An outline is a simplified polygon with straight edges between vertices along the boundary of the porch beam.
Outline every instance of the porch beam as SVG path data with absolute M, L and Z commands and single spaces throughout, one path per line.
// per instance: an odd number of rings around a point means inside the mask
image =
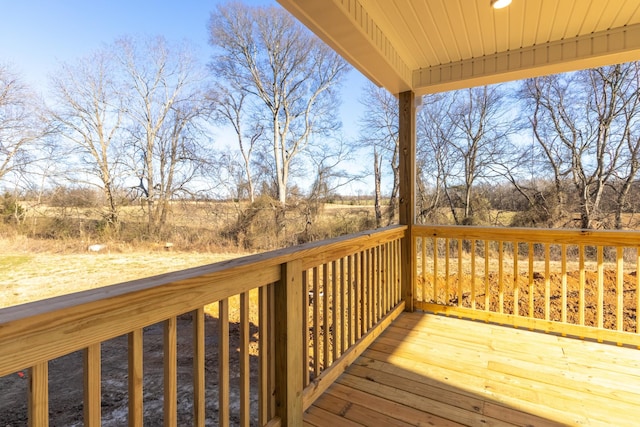
M 434 93 L 521 79 L 531 78 L 543 75 L 559 73 L 637 60 L 640 54 L 640 24 L 632 25 L 522 48 L 435 66 L 413 70 L 413 90 L 421 94 Z
M 413 252 L 412 229 L 415 219 L 415 200 L 416 146 L 416 112 L 415 93 L 410 91 L 399 93 L 399 193 L 400 197 L 399 206 L 399 223 L 408 227 L 402 244 L 401 263 L 401 286 L 402 298 L 405 302 L 405 311 L 413 311 L 414 256 Z

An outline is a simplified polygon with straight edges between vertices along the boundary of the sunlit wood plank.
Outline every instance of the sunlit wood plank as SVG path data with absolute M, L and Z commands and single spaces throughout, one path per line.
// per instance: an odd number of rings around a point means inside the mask
M 249 360 L 250 362 L 249 334 L 250 336 L 249 309 L 249 292 L 245 292 L 240 295 L 240 332 L 239 365 L 240 371 L 240 426 L 247 427 L 250 425 L 250 380 L 251 374 Z M 303 361 L 308 361 L 308 355 Z M 308 295 L 306 291 L 303 294 Z
M 616 283 L 617 303 L 616 326 L 618 331 L 623 331 L 624 327 L 624 271 L 623 250 L 624 248 L 620 246 L 616 248 L 616 258 L 617 262 L 616 267 Z
M 326 262 L 322 267 L 323 298 L 323 319 L 322 323 L 323 329 L 322 339 L 323 355 L 323 370 L 330 366 L 331 362 L 331 354 L 329 345 L 330 309 L 329 300 L 331 287 L 329 285 L 329 266 Z
M 528 316 L 533 319 L 534 315 L 534 295 L 535 291 L 534 274 L 534 245 L 530 242 L 528 245 L 528 280 L 529 288 L 528 293 L 529 301 Z
M 420 237 L 421 247 L 421 265 L 422 271 L 421 269 L 422 284 L 421 288 L 422 292 L 421 297 L 421 301 L 427 302 L 426 293 L 426 286 L 427 270 L 426 243 L 427 239 L 424 237 Z M 434 254 L 435 256 L 435 251 Z
M 498 298 L 499 296 L 498 307 L 499 313 L 504 313 L 504 263 L 503 242 L 498 240 L 498 277 L 499 293 Z
M 438 303 L 438 284 L 437 286 L 438 278 L 438 261 L 439 257 L 438 244 L 438 238 L 434 236 L 433 241 L 433 289 L 432 302 L 436 304 Z
M 445 242 L 445 271 L 444 294 L 444 300 L 443 302 L 445 305 L 449 304 L 450 298 L 449 299 L 450 277 L 450 239 L 446 237 Z
M 83 408 L 84 414 L 84 425 L 90 427 L 101 425 L 101 343 L 96 343 L 83 350 L 83 357 L 84 401 Z
M 309 383 L 309 364 L 310 356 L 309 352 L 310 344 L 309 321 L 310 301 L 309 295 L 311 279 L 310 278 L 310 270 L 306 270 L 302 272 L 302 288 L 303 286 L 302 299 L 303 315 L 301 321 L 301 331 L 303 339 L 303 345 L 302 349 L 303 353 L 302 358 L 303 385 L 306 387 Z
M 476 309 L 476 240 L 472 238 L 471 243 L 471 308 Z
M 567 252 L 567 248 L 566 244 L 561 244 L 561 273 L 562 277 L 561 292 L 561 302 L 562 306 L 561 311 L 561 321 L 565 323 L 567 322 Z
M 269 353 L 268 322 L 268 308 L 267 287 L 259 287 L 258 304 L 259 327 L 258 338 L 259 342 L 258 377 L 258 416 L 260 425 L 265 425 L 269 419 L 268 415 L 269 411 L 269 383 L 268 379 L 269 373 L 268 357 Z
M 457 238 L 457 245 L 458 267 L 458 271 L 457 275 L 458 277 L 457 296 L 458 302 L 457 306 L 462 306 L 463 294 L 463 287 L 462 283 L 463 281 L 462 258 L 463 260 L 462 251 L 462 240 Z
M 320 305 L 321 301 L 319 273 L 318 267 L 314 267 L 312 271 L 313 277 L 313 294 L 314 298 L 312 310 L 313 310 L 313 345 L 314 363 L 313 367 L 314 371 L 314 378 L 318 376 L 320 372 L 321 349 L 320 340 Z
M 30 368 L 28 374 L 29 383 L 28 392 L 28 417 L 29 427 L 47 427 L 49 424 L 49 401 L 48 378 L 48 362 L 45 361 Z
M 604 296 L 604 267 L 603 246 L 598 246 L 597 249 L 597 312 L 596 316 L 597 320 L 597 327 L 602 329 L 603 325 L 603 318 Z
M 177 317 L 171 317 L 164 322 L 164 332 L 163 336 L 164 352 L 164 410 L 164 427 L 177 427 Z
M 230 402 L 229 391 L 229 303 L 227 298 L 219 301 L 218 338 L 218 358 L 219 362 L 218 373 L 218 399 L 219 403 L 218 409 L 219 419 L 218 424 L 222 427 L 229 427 L 230 419 L 229 406 Z
M 585 249 L 584 245 L 580 244 L 579 247 L 579 324 L 584 326 L 585 322 L 585 288 L 586 284 L 585 261 Z
M 550 288 L 551 284 L 550 277 L 550 246 L 548 243 L 544 245 L 545 249 L 545 277 L 544 281 L 545 285 L 544 297 L 545 301 L 545 320 L 550 320 Z
M 198 427 L 204 427 L 205 423 L 205 408 L 206 404 L 205 399 L 205 316 L 204 307 L 200 307 L 192 312 L 193 353 L 193 407 L 194 425 Z
M 128 421 L 129 427 L 143 427 L 143 329 L 137 329 L 128 334 Z
M 513 248 L 513 302 L 513 315 L 520 316 L 519 309 L 519 267 L 518 262 L 519 254 L 518 241 L 512 242 Z

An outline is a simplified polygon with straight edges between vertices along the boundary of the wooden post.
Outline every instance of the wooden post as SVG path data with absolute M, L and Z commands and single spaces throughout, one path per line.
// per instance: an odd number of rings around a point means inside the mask
M 303 422 L 302 396 L 303 382 L 301 366 L 302 366 L 302 348 L 303 342 L 300 328 L 303 313 L 302 300 L 302 264 L 300 259 L 282 265 L 282 277 L 280 282 L 276 283 L 275 290 L 275 385 L 276 415 L 280 417 L 283 427 L 301 426 Z
M 405 302 L 405 311 L 413 311 L 413 294 L 415 267 L 415 252 L 412 229 L 415 219 L 415 197 L 416 149 L 416 118 L 415 95 L 411 90 L 399 94 L 399 193 L 400 197 L 399 210 L 399 221 L 401 225 L 407 225 L 408 229 L 403 241 L 401 257 L 402 264 L 401 280 L 402 298 Z

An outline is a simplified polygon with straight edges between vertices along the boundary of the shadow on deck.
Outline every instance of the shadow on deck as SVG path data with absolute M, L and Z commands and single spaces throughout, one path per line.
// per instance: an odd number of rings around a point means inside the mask
M 640 409 L 640 350 L 453 318 L 415 312 L 402 314 L 339 378 L 304 414 L 305 426 L 425 426 L 481 425 L 528 426 L 593 425 L 637 426 Z

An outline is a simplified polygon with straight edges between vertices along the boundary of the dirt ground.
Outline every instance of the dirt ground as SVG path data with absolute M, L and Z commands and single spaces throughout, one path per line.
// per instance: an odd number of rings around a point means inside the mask
M 629 332 L 636 332 L 637 318 L 637 272 L 623 274 L 623 330 Z M 603 327 L 609 329 L 617 329 L 617 278 L 615 270 L 604 270 L 603 291 Z M 585 326 L 597 326 L 598 291 L 597 286 L 597 273 L 593 271 L 585 271 Z M 579 271 L 567 272 L 567 301 L 566 310 L 568 323 L 579 324 L 579 296 L 580 292 Z M 550 273 L 550 320 L 562 321 L 562 274 Z M 448 289 L 444 277 L 438 277 L 438 302 L 457 306 L 457 293 L 459 277 L 456 273 L 449 276 Z M 534 272 L 534 318 L 545 319 L 545 279 L 543 274 Z M 522 316 L 529 316 L 529 281 L 527 275 L 521 274 L 517 279 L 519 293 L 518 302 L 518 313 Z M 504 313 L 514 314 L 514 279 L 513 274 L 504 273 L 503 277 L 504 301 Z M 499 282 L 497 273 L 490 273 L 489 277 L 490 311 L 499 311 Z M 462 274 L 461 278 L 463 291 L 463 307 L 471 307 L 471 276 Z M 476 308 L 484 309 L 485 300 L 484 277 L 476 279 Z M 423 284 L 425 284 L 427 301 L 432 300 L 433 276 L 427 276 L 426 283 L 421 276 L 418 280 L 418 298 L 421 298 Z

